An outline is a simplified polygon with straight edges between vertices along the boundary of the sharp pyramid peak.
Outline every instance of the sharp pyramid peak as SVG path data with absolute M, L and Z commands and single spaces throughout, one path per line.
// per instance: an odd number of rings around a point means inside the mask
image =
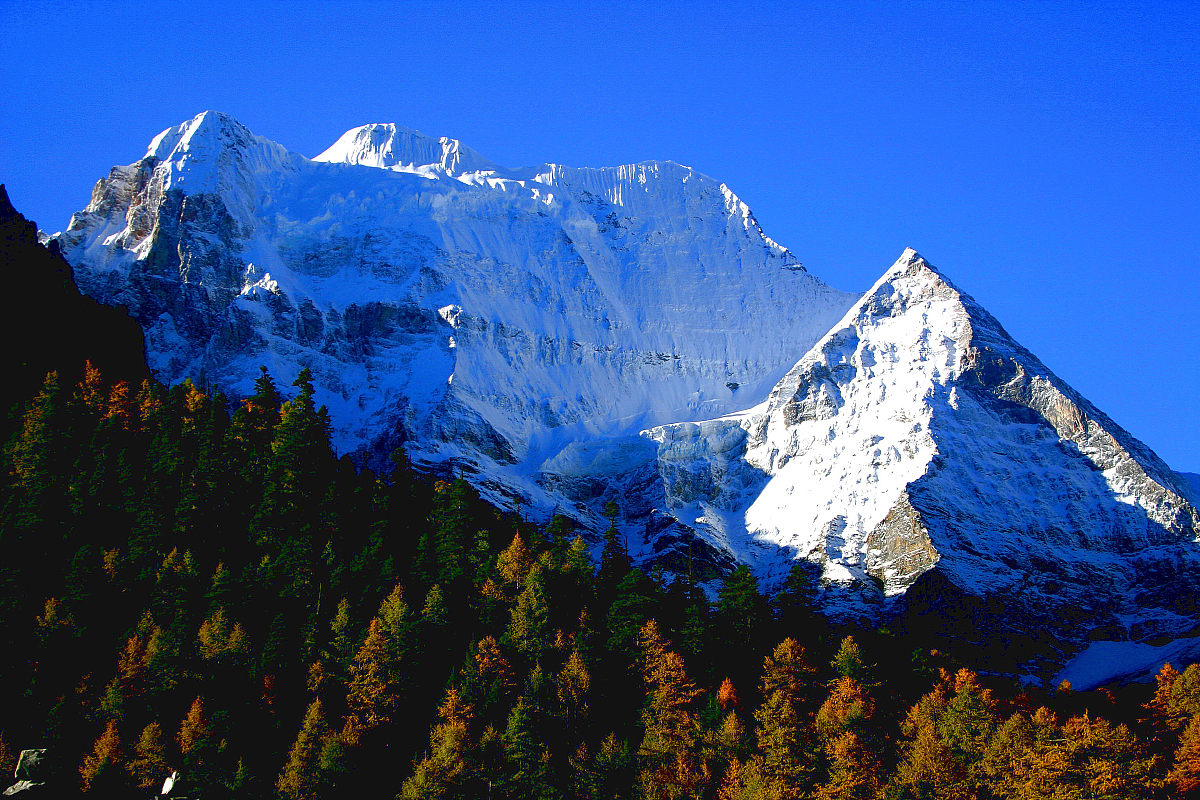
M 872 293 L 884 284 L 895 284 L 899 282 L 910 282 L 914 280 L 923 282 L 934 281 L 942 283 L 957 292 L 957 287 L 936 267 L 929 262 L 914 249 L 910 247 L 906 247 L 902 254 L 891 267 L 889 267 L 868 293 Z
M 225 125 L 244 129 L 244 127 L 240 122 L 230 115 L 222 111 L 210 109 L 201 112 L 194 117 L 191 122 L 196 124 Z
M 965 356 L 972 347 L 984 347 L 1035 362 L 1035 358 L 1011 338 L 996 319 L 968 295 L 960 290 L 940 271 L 910 247 L 905 249 L 901 255 L 822 338 L 792 368 L 772 391 L 768 402 L 770 408 L 781 407 L 810 378 L 815 365 L 830 366 L 854 361 L 863 357 L 853 352 L 859 348 L 900 352 L 931 353 L 929 341 L 941 342 L 943 361 L 935 376 L 938 383 L 953 379 L 969 366 Z M 1038 362 L 1036 370 L 1049 372 Z
M 182 123 L 178 127 L 194 131 L 203 129 L 218 130 L 225 128 L 246 130 L 245 126 L 229 114 L 218 110 L 208 109 L 197 114 L 192 118 Z
M 877 316 L 882 308 L 888 308 L 888 314 L 894 316 L 933 298 L 952 301 L 961 311 L 977 321 L 986 320 L 989 327 L 994 327 L 1008 338 L 997 321 L 969 295 L 952 282 L 945 274 L 910 247 L 905 249 L 901 255 L 862 296 L 857 304 L 848 311 L 843 323 L 848 324 L 859 315 Z
M 233 117 L 220 111 L 206 110 L 189 120 L 165 130 L 153 139 L 148 148 L 147 155 L 163 159 L 167 158 L 178 149 L 190 150 L 208 147 L 220 147 L 232 145 L 243 146 L 261 138 L 257 136 Z

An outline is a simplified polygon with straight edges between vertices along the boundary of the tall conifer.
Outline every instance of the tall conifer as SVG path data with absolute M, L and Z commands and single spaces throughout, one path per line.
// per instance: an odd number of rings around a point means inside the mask
M 113 796 L 126 788 L 126 776 L 123 770 L 123 755 L 115 721 L 110 720 L 107 724 L 104 732 L 95 742 L 92 754 L 86 757 L 80 769 L 84 793 L 95 793 L 100 796 Z
M 309 704 L 301 728 L 289 753 L 288 759 L 276 783 L 276 789 L 279 794 L 293 800 L 314 800 L 318 795 L 318 759 L 325 740 L 329 733 L 320 699 L 316 698 Z

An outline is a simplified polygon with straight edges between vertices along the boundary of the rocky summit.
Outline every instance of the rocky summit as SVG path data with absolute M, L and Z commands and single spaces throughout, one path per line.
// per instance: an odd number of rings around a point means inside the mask
M 798 559 L 819 570 L 827 612 L 893 619 L 975 647 L 993 670 L 1087 683 L 1143 669 L 1168 648 L 1187 648 L 1197 617 L 1197 490 L 1014 342 L 988 313 L 910 249 L 861 297 L 829 288 L 762 232 L 749 209 L 722 183 L 670 161 L 606 168 L 500 167 L 453 139 L 428 137 L 391 124 L 356 127 L 311 161 L 253 133 L 226 115 L 208 111 L 157 136 L 139 162 L 112 170 L 56 240 L 87 295 L 125 305 L 144 328 L 149 365 L 162 380 L 195 379 L 235 397 L 250 394 L 261 365 L 284 387 L 307 367 L 334 422 L 339 451 L 370 461 L 402 444 L 414 464 L 465 474 L 490 500 L 534 514 L 565 513 L 595 532 L 609 500 L 620 504 L 622 529 L 638 562 L 710 580 L 737 563 L 749 563 L 766 587 L 778 586 Z

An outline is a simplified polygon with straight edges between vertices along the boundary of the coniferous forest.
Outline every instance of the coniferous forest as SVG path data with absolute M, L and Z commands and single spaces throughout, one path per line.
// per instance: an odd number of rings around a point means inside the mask
M 281 388 L 264 371 L 252 396 L 235 402 L 187 381 L 170 388 L 117 370 L 110 374 L 57 353 L 38 361 L 56 368 L 7 408 L 0 515 L 0 637 L 0 769 L 10 774 L 20 749 L 47 748 L 47 784 L 65 795 L 150 798 L 177 769 L 185 796 L 219 798 L 745 798 L 1178 798 L 1200 794 L 1200 667 L 1162 668 L 1155 685 L 1090 692 L 1036 690 L 959 667 L 952 656 L 890 631 L 833 624 L 814 611 L 815 576 L 798 565 L 783 592 L 764 597 L 748 569 L 733 570 L 711 598 L 692 580 L 635 569 L 614 524 L 604 535 L 599 561 L 564 516 L 542 527 L 484 504 L 463 479 L 416 474 L 397 450 L 387 475 L 359 468 L 331 449 L 329 422 L 306 373 Z

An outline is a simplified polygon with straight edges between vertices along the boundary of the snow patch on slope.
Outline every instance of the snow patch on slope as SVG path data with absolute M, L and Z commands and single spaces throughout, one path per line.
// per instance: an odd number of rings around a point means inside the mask
M 1053 684 L 1058 685 L 1064 680 L 1069 681 L 1074 690 L 1088 690 L 1111 682 L 1148 681 L 1168 662 L 1181 671 L 1186 665 L 1200 660 L 1200 638 L 1182 638 L 1159 646 L 1144 642 L 1124 641 L 1100 641 L 1091 644 L 1054 677 Z

